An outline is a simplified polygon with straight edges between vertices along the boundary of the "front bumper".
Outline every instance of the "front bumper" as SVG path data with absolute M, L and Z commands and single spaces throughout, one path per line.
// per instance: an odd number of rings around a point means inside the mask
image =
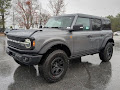
M 11 56 L 16 60 L 26 65 L 35 65 L 39 64 L 40 61 L 43 55 L 38 55 L 26 54 L 22 54 L 8 48 L 7 47 L 6 53 L 7 51 L 7 54 Z

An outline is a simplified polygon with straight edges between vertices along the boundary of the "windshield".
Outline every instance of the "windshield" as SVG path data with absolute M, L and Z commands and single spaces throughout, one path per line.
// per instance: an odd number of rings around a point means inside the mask
M 62 16 L 58 17 L 54 17 L 49 19 L 45 26 L 47 28 L 62 28 L 67 29 L 65 28 L 70 28 L 72 23 L 74 19 L 74 16 Z

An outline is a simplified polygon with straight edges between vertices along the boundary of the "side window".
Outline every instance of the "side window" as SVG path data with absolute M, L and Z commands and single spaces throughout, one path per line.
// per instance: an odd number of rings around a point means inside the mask
M 97 19 L 92 19 L 92 30 L 101 30 L 101 23 L 102 25 L 101 20 Z
M 104 20 L 103 23 L 103 28 L 101 29 L 106 30 L 111 30 L 111 22 L 108 20 Z
M 77 22 L 76 20 L 76 25 L 78 25 L 82 24 L 83 26 L 83 30 L 90 30 L 90 22 L 89 18 L 84 18 L 78 17 Z

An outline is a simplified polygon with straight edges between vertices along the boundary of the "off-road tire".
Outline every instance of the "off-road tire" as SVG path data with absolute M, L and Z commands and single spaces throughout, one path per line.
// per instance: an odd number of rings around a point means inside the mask
M 113 47 L 112 43 L 109 42 L 109 44 L 108 42 L 104 49 L 101 50 L 99 54 L 100 59 L 104 62 L 108 62 L 111 58 L 113 53 Z
M 65 52 L 61 50 L 54 50 L 53 52 L 49 53 L 45 59 L 44 63 L 41 65 L 39 65 L 39 70 L 40 74 L 47 82 L 51 83 L 56 82 L 62 79 L 66 73 L 68 66 L 68 58 Z M 58 74 L 54 74 L 58 72 L 59 72 Z M 58 69 L 56 68 L 59 67 Z

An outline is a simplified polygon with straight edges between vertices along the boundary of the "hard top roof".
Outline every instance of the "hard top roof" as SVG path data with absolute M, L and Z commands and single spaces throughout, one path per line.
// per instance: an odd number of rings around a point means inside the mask
M 85 14 L 77 13 L 75 14 L 65 14 L 60 16 L 64 16 L 76 16 L 77 15 L 81 17 L 82 17 L 95 18 L 99 19 L 110 20 L 110 19 L 103 17 L 102 17 L 91 15 Z M 59 16 L 55 16 L 55 17 L 59 17 Z

